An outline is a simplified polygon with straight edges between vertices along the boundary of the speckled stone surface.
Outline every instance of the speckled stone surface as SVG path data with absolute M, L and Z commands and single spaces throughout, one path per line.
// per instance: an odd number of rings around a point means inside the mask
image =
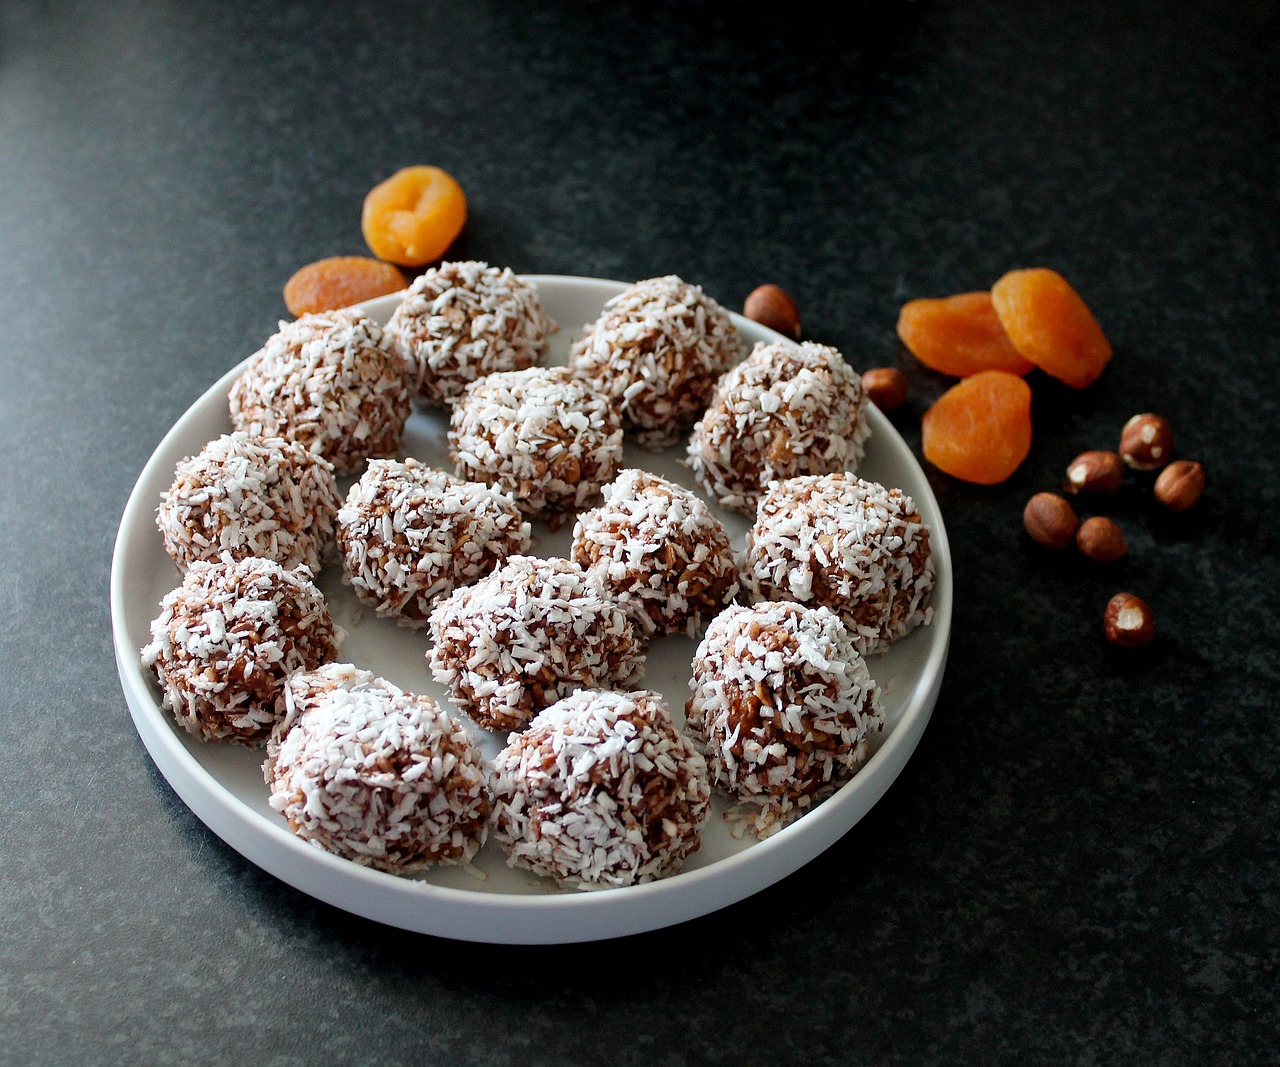
M 681 4 L 82 4 L 11 1 L 0 7 L 0 545 L 0 1063 L 739 1064 L 1178 1063 L 1265 1062 L 1280 1042 L 1280 761 L 1277 495 L 1280 110 L 1280 25 L 1274 4 L 910 2 L 857 6 L 858 33 L 805 4 L 715 13 Z M 1032 456 L 1005 486 L 977 490 L 930 471 L 953 538 L 957 605 L 950 668 L 932 723 L 906 771 L 867 818 L 818 860 L 757 897 L 682 927 L 613 943 L 546 949 L 469 946 L 400 933 L 329 909 L 257 870 L 203 827 L 156 772 L 131 725 L 114 666 L 106 586 L 118 518 L 139 470 L 169 426 L 222 372 L 256 348 L 284 313 L 279 290 L 294 268 L 322 256 L 363 252 L 358 209 L 365 190 L 399 166 L 423 161 L 448 168 L 469 192 L 473 215 L 454 253 L 528 271 L 636 279 L 676 271 L 733 308 L 763 280 L 795 294 L 810 338 L 839 346 L 859 367 L 898 363 L 914 389 L 896 424 L 918 449 L 920 413 L 946 384 L 898 348 L 892 327 L 904 299 L 986 287 L 1010 266 L 1053 265 L 1074 282 L 1115 342 L 1115 362 L 1098 386 L 1077 395 L 1037 375 Z M 1203 504 L 1178 520 L 1155 516 L 1138 483 L 1115 506 L 1131 555 L 1108 571 L 1036 552 L 1020 532 L 1021 504 L 1085 448 L 1109 447 L 1130 413 L 1160 411 L 1210 476 Z M 1145 595 L 1159 616 L 1160 641 L 1138 655 L 1114 652 L 1101 637 L 1102 605 L 1120 587 Z

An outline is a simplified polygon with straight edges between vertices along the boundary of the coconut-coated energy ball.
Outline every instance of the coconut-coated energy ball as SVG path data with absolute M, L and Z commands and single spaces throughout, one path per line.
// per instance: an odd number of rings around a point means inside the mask
M 448 434 L 457 476 L 495 486 L 512 495 L 524 515 L 557 523 L 565 511 L 588 506 L 598 498 L 600 487 L 614 477 L 622 456 L 622 430 L 610 402 L 589 383 L 562 367 L 537 368 L 492 374 L 469 385 L 453 408 Z
M 193 562 L 180 585 L 162 599 L 160 615 L 151 623 L 151 642 L 140 651 L 143 665 L 153 670 L 163 690 L 162 702 L 187 731 L 208 740 L 229 740 L 252 746 L 262 743 L 284 714 L 284 685 L 294 671 L 313 669 L 335 658 L 343 634 L 333 622 L 307 567 L 287 570 L 275 561 L 256 557 L 237 560 L 227 557 L 216 562 Z
M 750 514 L 770 481 L 855 468 L 862 458 L 868 431 L 861 379 L 836 349 L 810 342 L 760 342 L 743 362 L 720 378 L 708 408 L 694 428 L 688 447 L 688 463 L 701 486 L 723 506 Z
M 434 678 L 450 690 L 452 701 L 486 730 L 520 730 L 538 711 L 579 688 L 629 687 L 642 675 L 644 645 L 629 617 L 607 594 L 597 579 L 569 560 L 514 556 L 490 575 L 439 602 L 428 619 L 434 644 L 428 655 Z
M 645 471 L 630 467 L 603 489 L 604 504 L 579 516 L 573 533 L 572 558 L 597 576 L 617 602 L 631 613 L 646 636 L 681 632 L 696 633 L 734 597 L 739 589 L 738 571 L 727 532 L 708 507 L 694 492 Z
M 287 716 L 274 729 L 263 768 L 271 807 L 285 818 L 294 833 L 314 846 L 364 865 L 398 874 L 423 870 L 435 864 L 468 864 L 486 839 L 491 806 L 488 776 L 481 753 L 462 725 L 429 697 L 405 693 L 387 681 L 349 664 L 333 664 L 291 676 L 286 692 Z
M 718 378 L 741 357 L 741 340 L 728 312 L 698 287 L 673 275 L 640 281 L 606 303 L 601 314 L 572 347 L 568 363 L 576 372 L 591 379 L 621 413 L 624 429 L 649 448 L 662 448 L 674 443 L 705 407 Z
M 748 824 L 761 836 L 768 836 L 850 778 L 864 763 L 870 736 L 884 727 L 878 689 L 844 624 L 832 611 L 792 603 L 776 602 L 726 608 L 709 626 L 693 660 L 692 695 L 686 706 L 687 729 L 706 755 L 711 783 L 748 807 Z
M 748 532 L 743 578 L 748 589 L 759 597 L 824 606 L 841 615 L 862 655 L 877 653 L 932 618 L 929 603 L 935 582 L 929 531 L 910 496 L 901 491 L 845 473 L 795 478 L 772 485 L 759 504 L 756 522 Z
M 494 836 L 507 852 L 509 865 L 527 869 L 569 888 L 603 888 L 643 883 L 677 872 L 687 857 L 699 848 L 711 800 L 704 759 L 677 727 L 660 695 L 649 691 L 622 692 L 580 690 L 539 712 L 525 732 L 513 735 L 494 763 Z
M 280 328 L 252 358 L 230 392 L 230 412 L 235 428 L 260 436 L 277 436 L 298 442 L 331 462 L 338 474 L 352 473 L 369 457 L 393 455 L 399 450 L 410 409 L 408 371 L 402 359 L 384 346 L 382 328 L 360 310 L 351 308 L 305 315 L 291 323 L 281 322 Z
M 462 480 L 410 458 L 403 461 L 371 460 L 364 475 L 352 485 L 338 514 L 337 537 L 342 556 L 344 579 L 362 601 L 405 627 L 422 628 L 435 601 L 489 572 L 510 556 L 529 550 L 531 530 L 511 498 L 496 487 Z
M 317 573 L 334 550 L 334 519 L 341 499 L 331 464 L 298 444 L 278 437 L 254 437 L 241 431 L 212 440 L 196 455 L 179 461 L 171 487 L 162 495 L 156 518 L 167 551 L 181 570 L 197 560 L 212 561 L 227 553 L 234 558 L 256 556 L 273 559 L 289 570 L 302 564 Z
M 542 363 L 547 356 L 549 336 L 559 327 L 544 313 L 536 287 L 508 270 L 475 261 L 446 262 L 423 273 L 413 282 L 385 328 L 389 346 L 406 362 L 419 397 L 438 406 L 454 400 L 470 382 L 493 372 L 520 370 Z

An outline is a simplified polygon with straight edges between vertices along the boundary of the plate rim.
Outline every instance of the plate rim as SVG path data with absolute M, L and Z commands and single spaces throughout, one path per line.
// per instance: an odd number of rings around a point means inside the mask
M 227 845 L 260 868 L 306 894 L 350 913 L 403 929 L 470 942 L 513 944 L 569 943 L 612 938 L 669 926 L 712 912 L 751 895 L 786 877 L 827 849 L 871 811 L 899 775 L 921 739 L 939 695 L 950 645 L 953 600 L 953 576 L 949 542 L 941 510 L 920 462 L 893 425 L 874 405 L 867 406 L 873 433 L 890 437 L 914 467 L 924 494 L 911 490 L 913 499 L 926 501 L 938 521 L 929 528 L 936 575 L 932 598 L 931 647 L 898 723 L 860 771 L 832 796 L 775 835 L 705 866 L 639 885 L 594 890 L 535 893 L 483 892 L 432 884 L 365 867 L 314 847 L 251 809 L 184 747 L 176 726 L 152 696 L 136 650 L 127 642 L 127 573 L 134 545 L 153 513 L 157 476 L 166 487 L 172 480 L 172 450 L 196 412 L 218 391 L 226 392 L 251 357 L 246 357 L 201 393 L 164 434 L 140 472 L 122 513 L 111 561 L 110 603 L 117 670 L 134 725 L 153 762 L 186 806 Z M 609 298 L 632 283 L 554 273 L 520 275 L 534 285 L 588 287 Z M 376 316 L 402 299 L 399 292 L 354 305 Z M 736 327 L 787 339 L 730 311 Z M 352 905 L 352 892 L 361 898 L 360 906 Z

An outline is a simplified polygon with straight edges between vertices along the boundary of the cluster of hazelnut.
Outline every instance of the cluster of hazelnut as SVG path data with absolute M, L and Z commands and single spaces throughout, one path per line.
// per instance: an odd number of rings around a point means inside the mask
M 1067 467 L 1065 491 L 1074 494 L 1115 495 L 1122 487 L 1126 468 L 1141 472 L 1160 471 L 1153 488 L 1154 498 L 1170 512 L 1184 512 L 1199 500 L 1205 488 L 1205 475 L 1201 463 L 1185 460 L 1173 461 L 1173 434 L 1168 422 L 1156 414 L 1146 413 L 1133 416 L 1123 427 L 1118 451 L 1089 451 L 1080 455 Z M 1043 491 L 1032 496 L 1023 510 L 1023 524 L 1031 539 L 1048 549 L 1063 550 L 1073 543 L 1082 556 L 1099 563 L 1113 563 L 1127 554 L 1127 542 L 1119 526 L 1107 516 L 1093 516 L 1080 523 L 1075 508 L 1063 495 Z M 1104 613 L 1104 629 L 1108 640 L 1121 647 L 1143 646 L 1154 638 L 1156 630 L 1151 608 L 1140 598 L 1127 592 L 1112 597 Z

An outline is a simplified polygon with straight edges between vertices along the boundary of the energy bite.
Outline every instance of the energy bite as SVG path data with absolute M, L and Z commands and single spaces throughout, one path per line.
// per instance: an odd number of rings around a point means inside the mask
M 758 506 L 756 522 L 748 532 L 743 580 L 748 589 L 764 599 L 789 600 L 828 607 L 844 619 L 861 654 L 881 653 L 888 645 L 931 619 L 929 601 L 934 583 L 929 532 L 909 495 L 843 472 L 829 475 L 796 478 L 773 484 Z
M 227 740 L 253 746 L 263 742 L 284 713 L 284 686 L 291 673 L 315 668 L 335 658 L 343 634 L 334 624 L 307 568 L 286 569 L 274 561 L 253 556 L 238 560 L 227 557 L 216 562 L 196 561 L 187 571 L 181 585 L 163 598 L 160 615 L 151 623 L 151 642 L 140 651 L 143 665 L 153 670 L 163 690 L 162 702 L 187 731 L 208 740 Z
M 446 262 L 423 273 L 413 282 L 385 328 L 388 345 L 408 364 L 417 393 L 429 403 L 441 405 L 454 400 L 470 382 L 490 373 L 523 369 L 542 363 L 548 353 L 548 337 L 559 328 L 544 312 L 536 288 L 510 271 L 474 261 Z
M 506 557 L 529 550 L 531 531 L 512 499 L 495 487 L 461 480 L 410 458 L 404 461 L 372 460 L 363 476 L 352 485 L 338 514 L 337 539 L 341 551 L 345 582 L 351 586 L 359 599 L 374 608 L 377 614 L 412 628 L 423 627 L 435 601 L 496 568 Z
M 453 409 L 448 436 L 457 476 L 497 486 L 512 495 L 521 511 L 529 517 L 557 522 L 564 511 L 587 506 L 598 498 L 600 487 L 612 479 L 621 460 L 623 435 L 616 412 L 594 386 L 562 367 L 493 373 L 467 387 Z
M 758 343 L 744 362 L 720 378 L 708 408 L 694 428 L 688 447 L 688 462 L 700 485 L 723 506 L 750 514 L 770 481 L 855 468 L 862 458 L 868 431 L 861 379 L 836 349 L 810 342 Z
M 783 602 L 729 607 L 711 623 L 693 659 L 692 696 L 685 707 L 688 732 L 703 748 L 712 785 L 756 809 L 745 821 L 760 837 L 768 836 L 847 780 L 865 763 L 869 736 L 885 725 L 878 690 L 848 630 L 834 612 Z
M 676 726 L 660 696 L 652 691 L 618 692 L 581 690 L 541 711 L 523 734 L 513 735 L 494 763 L 494 837 L 508 853 L 508 864 L 554 879 L 563 887 L 589 889 L 639 884 L 677 872 L 687 857 L 699 848 L 701 829 L 709 812 L 710 791 L 704 759 Z
M 665 479 L 631 467 L 602 489 L 606 503 L 578 517 L 573 534 L 572 559 L 597 575 L 611 596 L 632 614 L 646 636 L 684 631 L 694 634 L 732 599 L 739 589 L 738 570 L 726 531 L 704 502 L 693 493 Z
M 435 864 L 468 864 L 486 839 L 491 806 L 488 778 L 481 752 L 458 721 L 427 696 L 407 694 L 385 680 L 349 664 L 333 664 L 291 676 L 286 692 L 287 715 L 273 731 L 263 769 L 272 808 L 286 818 L 294 833 L 314 846 L 363 865 L 398 874 L 423 870 Z
M 451 690 L 451 700 L 486 730 L 520 730 L 536 712 L 581 687 L 626 687 L 637 681 L 643 670 L 643 645 L 626 613 L 609 597 L 597 579 L 569 560 L 514 556 L 489 576 L 439 602 L 428 618 L 434 645 L 428 655 L 434 679 Z
M 317 573 L 334 549 L 334 519 L 341 500 L 331 464 L 296 443 L 277 437 L 254 437 L 238 431 L 211 441 L 198 455 L 180 460 L 171 487 L 163 495 L 155 517 L 167 551 L 181 570 L 197 560 L 215 561 L 225 553 L 235 558 L 255 556 L 273 559 L 288 570 L 303 564 Z
M 718 378 L 741 357 L 741 340 L 727 311 L 697 287 L 673 275 L 640 281 L 606 303 L 596 322 L 587 326 L 585 335 L 572 346 L 568 363 L 576 372 L 591 379 L 620 411 L 624 428 L 646 447 L 661 448 L 674 443 L 707 403 Z
M 260 436 L 278 436 L 295 441 L 330 461 L 338 474 L 352 473 L 369 457 L 393 455 L 399 450 L 410 409 L 408 375 L 403 361 L 384 346 L 382 328 L 361 311 L 352 308 L 303 316 L 292 323 L 280 323 L 280 328 L 252 358 L 230 392 L 230 413 L 235 428 Z

